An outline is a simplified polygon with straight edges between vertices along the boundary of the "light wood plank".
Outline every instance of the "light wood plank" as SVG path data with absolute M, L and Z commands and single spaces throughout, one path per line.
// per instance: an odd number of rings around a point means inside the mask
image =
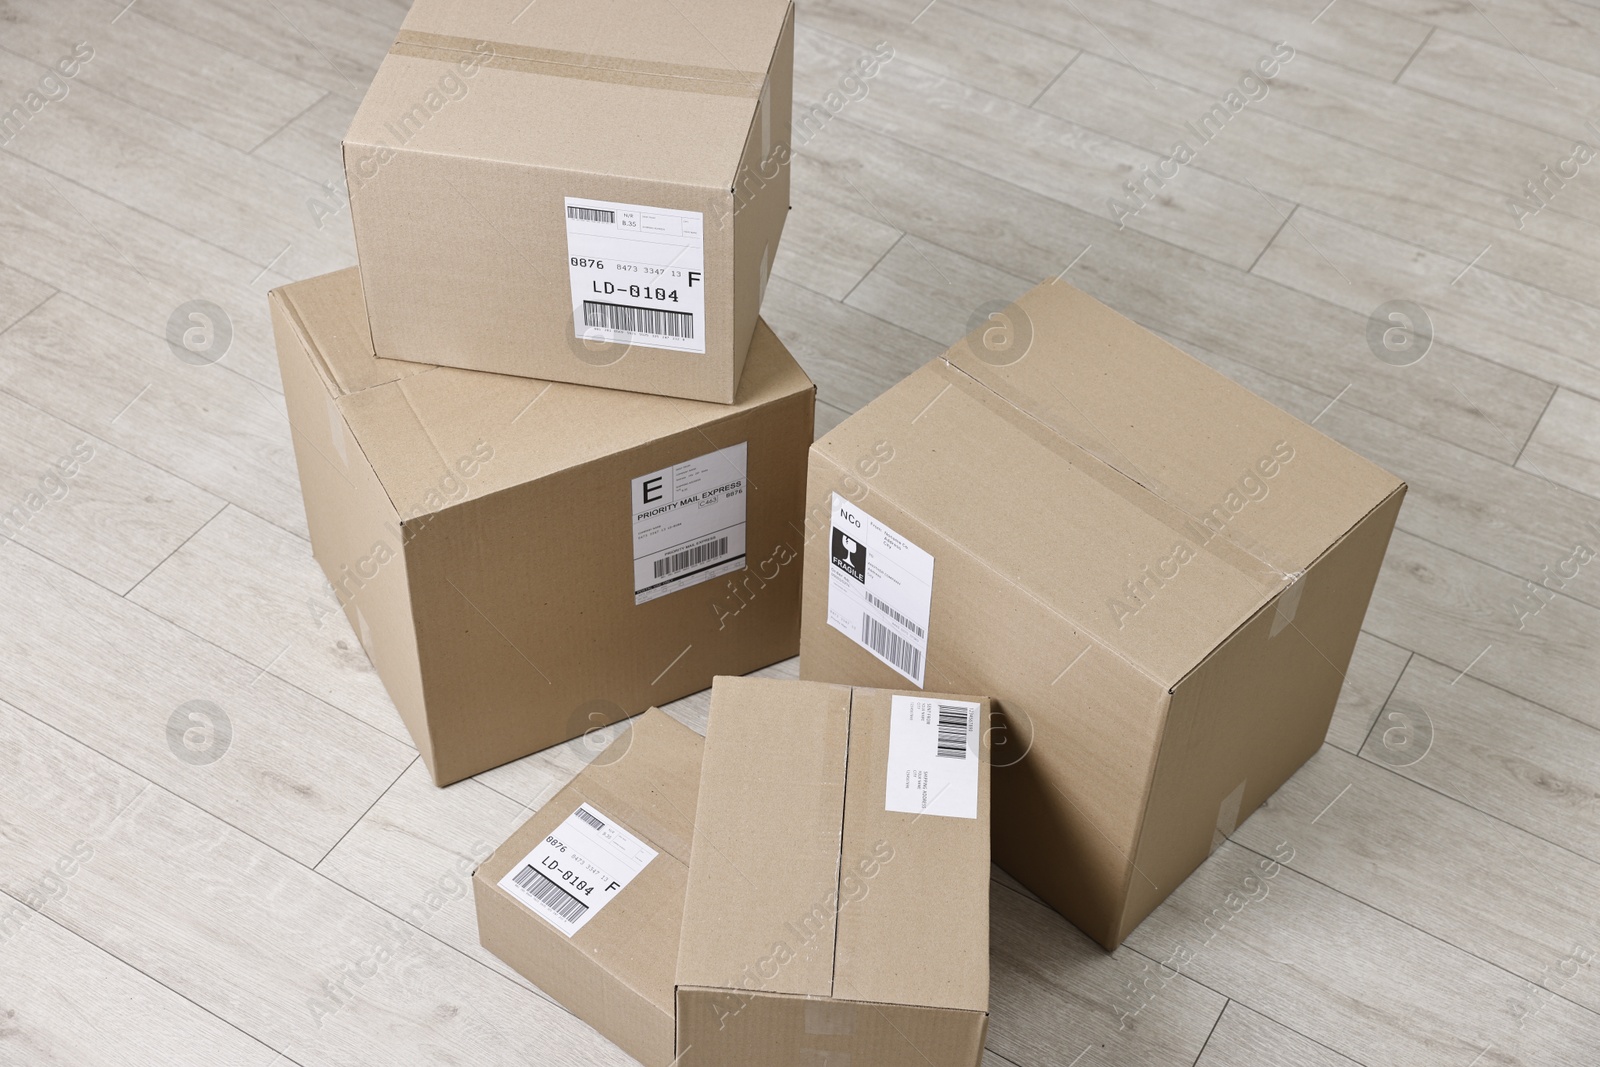
M 1564 389 L 1558 390 L 1517 461 L 1517 468 L 1560 483 L 1594 498 L 1600 498 L 1600 400 Z M 1595 535 L 1591 532 L 1590 547 L 1595 547 Z
M 1165 981 L 1155 962 L 1125 948 L 1111 955 L 1034 899 L 991 882 L 991 970 L 989 1047 L 1022 1067 L 1067 1067 L 1075 1063 L 1144 1064 L 1192 1064 L 1222 1009 L 1224 998 L 1181 975 L 1169 975 Z
M 271 266 L 292 276 L 320 273 L 353 263 L 353 250 L 344 233 L 332 228 L 316 229 L 305 202 L 319 192 L 315 184 L 83 83 L 59 101 L 40 112 L 24 131 L 7 145 L 7 151 L 59 175 L 69 175 L 87 188 L 149 214 L 190 235 L 238 253 L 261 269 Z M 0 99 L 15 99 L 32 88 L 50 69 L 0 51 Z
M 1104 212 L 1107 199 L 1120 193 L 1121 182 L 1134 176 L 1139 165 L 1156 163 L 1157 155 L 974 88 L 903 61 L 886 64 L 864 98 L 847 106 L 814 141 L 830 142 L 834 126 L 845 120 L 900 141 L 938 145 L 945 158 L 1086 211 Z M 1282 221 L 1270 205 L 1244 185 L 1197 173 L 1194 180 L 1133 219 L 1128 227 L 1245 269 L 1265 246 Z M 854 60 L 862 50 L 802 28 L 796 32 L 797 64 L 832 69 Z M 826 75 L 796 76 L 796 98 L 822 94 L 833 87 Z
M 94 833 L 95 860 L 73 879 L 71 892 L 44 906 L 44 914 L 304 1067 L 347 1067 L 370 1063 L 515 1065 L 536 1057 L 546 1062 L 625 1067 L 632 1060 L 539 996 L 161 788 L 152 788 L 121 816 L 73 798 L 85 782 L 117 774 L 106 760 L 0 706 L 0 729 L 20 743 L 2 745 L 0 865 L 30 869 L 49 863 L 76 840 Z
M 1579 70 L 1542 58 L 1535 66 L 1501 40 L 1485 41 L 1450 30 L 1439 30 L 1431 37 L 1399 79 L 1401 84 L 1555 133 L 1588 139 L 1582 125 L 1600 95 L 1600 75 Z
M 161 1050 L 161 1062 L 176 1067 L 213 1067 L 221 1062 L 245 1067 L 271 1067 L 278 1054 L 57 924 L 54 920 L 31 912 L 18 931 L 0 943 L 7 964 L 0 972 L 0 1034 L 7 1062 L 32 1067 L 116 1067 L 127 1063 L 130 1049 Z
M 791 208 L 771 273 L 835 300 L 843 300 L 901 237 L 900 231 L 877 220 L 801 193 L 791 194 Z
M 1550 594 L 1543 608 L 1530 615 L 1526 609 L 1534 604 L 1523 580 L 1399 530 L 1394 534 L 1368 612 L 1364 628 L 1433 660 L 1525 697 L 1600 729 L 1600 710 L 1592 696 L 1600 687 L 1600 647 L 1593 638 L 1600 630 L 1600 610 L 1557 593 Z
M 1400 16 L 1385 8 L 1357 0 L 1343 0 L 1328 6 L 1326 0 L 1186 0 L 1182 5 L 1166 3 L 1169 7 L 1257 38 L 1291 41 L 1298 50 L 1386 81 L 1392 81 L 1427 37 L 1430 27 L 1422 22 Z
M 1329 744 L 1351 753 L 1359 752 L 1380 712 L 1399 680 L 1411 653 L 1406 649 L 1377 637 L 1363 629 L 1358 637 L 1339 697 L 1327 737 Z
M 769 284 L 761 313 L 798 361 L 818 384 L 818 399 L 846 411 L 855 411 L 909 373 L 941 354 L 946 347 L 828 298 L 785 279 L 774 277 Z
M 1600 608 L 1600 565 L 1592 569 L 1573 558 L 1579 544 L 1600 548 L 1600 501 L 1526 471 L 1509 467 L 1357 409 L 1334 405 L 1317 424 L 1319 429 L 1406 480 L 1410 488 L 1397 525 L 1402 529 L 1526 580 L 1554 579 L 1553 589 Z M 1504 616 L 1514 624 L 1520 616 L 1508 608 Z
M 1600 237 L 1600 225 L 1553 212 L 1540 222 L 1523 225 L 1505 203 L 1510 189 L 1480 185 L 1427 168 L 1424 160 L 1386 156 L 1358 142 L 1278 117 L 1252 105 L 1204 143 L 1183 124 L 1198 124 L 1216 98 L 1165 82 L 1163 95 L 1153 95 L 1141 75 L 1122 64 L 1086 54 L 1041 98 L 1036 107 L 1166 154 L 1180 140 L 1196 150 L 1195 158 L 1168 183 L 1180 187 L 1193 169 L 1252 184 L 1263 190 L 1395 239 L 1460 260 L 1454 267 L 1439 266 L 1439 257 L 1409 264 L 1411 248 L 1394 257 L 1328 248 L 1296 217 L 1273 244 L 1315 258 L 1343 293 L 1351 284 L 1343 280 L 1406 267 L 1423 278 L 1427 267 L 1444 272 L 1447 283 L 1490 244 L 1494 247 L 1481 266 L 1520 281 L 1592 304 L 1600 270 L 1591 251 Z M 1289 62 L 1267 92 L 1292 91 L 1294 62 Z M 1549 337 L 1549 330 L 1533 331 L 1535 341 Z M 1175 93 L 1185 102 L 1178 108 L 1167 98 Z M 1528 338 L 1512 337 L 1509 342 L 1526 347 Z M 1326 297 L 1321 287 L 1304 291 Z
M 1029 104 L 1078 55 L 1078 50 L 980 16 L 953 3 L 927 5 L 924 0 L 871 0 L 865 3 L 847 3 L 842 0 L 814 0 L 796 11 L 800 23 L 870 50 L 883 41 L 893 47 L 895 61 L 904 61 L 1023 104 Z
M 1355 1062 L 1297 1033 L 1290 1028 L 1231 1001 L 1225 1009 L 1203 1052 L 1193 1067 L 1356 1067 Z
M 1326 746 L 1236 832 L 1233 839 L 1259 853 L 1269 853 L 1279 841 L 1294 838 L 1293 869 L 1534 984 L 1592 1010 L 1600 1006 L 1600 981 L 1563 980 L 1554 970 L 1576 942 L 1600 951 L 1600 920 L 1591 904 L 1600 897 L 1600 865 L 1397 775 L 1375 763 Z M 1531 1015 L 1539 1002 L 1525 999 L 1523 1009 Z M 1548 815 L 1557 821 L 1565 814 L 1557 808 Z M 1463 840 L 1474 843 L 1470 851 L 1458 846 Z
M 411 749 L 169 623 L 11 542 L 0 547 L 0 569 L 8 595 L 0 609 L 6 652 L 0 659 L 0 692 L 14 705 L 302 862 L 317 862 L 416 756 Z
M 1043 280 L 1024 278 L 979 263 L 967 257 L 907 235 L 872 270 L 844 303 L 949 347 L 978 327 L 988 306 L 1009 304 Z
M 1504 1067 L 1578 1061 L 1600 1040 L 1600 1016 L 1562 1000 L 1547 1005 L 1535 1024 L 1520 1030 L 1511 1005 L 1534 996 L 1534 985 L 1280 864 L 1270 882 L 1261 877 L 1270 858 L 1228 841 L 1134 932 L 1128 943 L 1141 952 L 1163 955 L 1184 944 L 1194 952 L 1183 973 L 1249 1008 L 1273 1018 L 1293 1019 L 1300 1034 L 1361 1063 L 1467 1064 L 1482 1053 L 1477 1063 Z M 1308 832 L 1303 824 L 1286 841 L 1297 853 Z
M 1362 754 L 1404 776 L 1589 859 L 1600 862 L 1600 731 L 1420 656 L 1412 660 Z
M 1502 275 L 1498 241 L 1456 258 L 1431 254 L 1423 249 L 1306 208 L 1295 215 L 1296 234 L 1277 238 L 1255 267 L 1255 272 L 1349 309 L 1371 315 L 1389 300 L 1408 300 L 1421 304 L 1428 312 L 1434 336 L 1448 339 L 1453 346 L 1496 360 L 1545 381 L 1600 393 L 1600 361 L 1586 345 L 1574 341 L 1600 331 L 1600 308 Z M 1547 253 L 1538 276 L 1560 285 L 1562 255 Z
M 1398 14 L 1403 14 L 1496 46 L 1507 44 L 1527 56 L 1535 71 L 1543 70 L 1541 59 L 1559 62 L 1590 73 L 1600 74 L 1600 9 L 1576 0 L 1476 0 L 1470 5 L 1440 4 L 1430 0 L 1396 0 L 1388 6 Z
M 0 259 L 59 290 L 89 303 L 165 342 L 174 312 L 188 301 L 203 299 L 222 307 L 233 339 L 216 364 L 235 370 L 274 392 L 281 391 L 274 341 L 266 309 L 266 292 L 289 279 L 276 271 L 264 272 L 244 258 L 191 236 L 116 201 L 90 191 L 13 156 L 0 154 L 0 179 L 10 196 L 0 199 Z
M 11 5 L 4 49 L 39 63 L 52 65 L 86 41 L 93 50 L 93 58 L 79 67 L 72 83 L 93 86 L 109 95 L 154 112 L 240 150 L 248 151 L 323 96 L 322 90 L 146 17 L 137 5 L 118 17 L 103 0 L 60 0 L 48 6 Z
M 166 342 L 67 295 L 56 295 L 0 336 L 0 387 L 85 433 L 92 434 L 290 531 L 304 535 L 305 519 L 282 397 L 218 365 L 198 366 L 178 360 Z
M 222 501 L 195 486 L 8 395 L 0 394 L 0 453 L 8 457 L 0 477 L 0 538 L 8 537 L 115 592 L 124 594 L 224 507 Z
M 538 808 L 515 801 L 471 779 L 443 789 L 436 787 L 420 762 L 413 764 L 316 868 L 322 874 L 437 939 L 531 990 L 536 988 L 480 945 L 470 873 Z
M 409 746 L 411 739 L 305 540 L 236 508 L 228 507 L 153 572 L 130 595 L 130 599 L 171 622 L 199 635 L 253 665 L 319 698 Z
M 1552 393 L 1549 384 L 1438 343 L 1433 367 L 1449 359 L 1454 373 L 1447 378 L 1431 370 L 1428 359 L 1412 368 L 1394 367 L 1378 361 L 1366 343 L 1366 317 L 1253 275 L 1223 270 L 1211 261 L 1016 187 L 999 187 L 974 170 L 863 131 L 842 117 L 795 162 L 795 175 L 818 194 L 850 207 L 869 200 L 891 223 L 922 239 L 1024 278 L 1060 276 L 1149 328 L 1263 369 L 1312 390 L 1399 420 L 1509 463 L 1517 453 L 1516 433 L 1529 433 Z M 1485 432 L 1482 411 L 1507 430 L 1513 441 Z M 937 206 L 929 206 L 925 190 L 933 184 L 942 190 Z M 1461 390 L 1474 398 L 1480 409 L 1462 397 Z
M 359 105 L 359 99 L 330 90 L 324 97 L 253 150 L 252 154 L 310 180 L 322 188 L 321 200 L 325 209 L 335 217 L 343 217 L 349 209 L 343 202 L 345 187 L 341 144 Z M 331 226 L 323 212 L 313 212 L 318 222 Z M 334 189 L 325 188 L 328 182 L 334 183 Z
M 50 297 L 57 290 L 43 282 L 0 263 L 0 334 Z

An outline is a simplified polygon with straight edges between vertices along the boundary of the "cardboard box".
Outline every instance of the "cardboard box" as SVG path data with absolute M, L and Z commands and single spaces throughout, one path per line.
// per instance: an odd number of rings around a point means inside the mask
M 792 1067 L 851 1062 L 879 1067 L 978 1067 L 988 1020 L 989 790 L 988 699 L 862 689 L 802 682 L 718 677 L 713 689 L 677 972 L 677 1049 L 682 1067 Z
M 334 589 L 313 611 L 346 612 L 437 783 L 446 784 L 708 686 L 715 673 L 750 671 L 795 654 L 798 640 L 799 544 L 805 450 L 811 441 L 814 386 L 766 326 L 759 326 L 738 400 L 732 405 L 700 403 L 381 359 L 374 356 L 355 269 L 275 289 L 270 301 L 313 551 Z
M 992 694 L 1005 731 L 996 738 L 994 853 L 998 864 L 1107 948 L 1113 948 L 1321 745 L 1405 489 L 1402 482 L 1067 285 L 1046 283 L 988 318 L 980 329 L 862 409 L 815 444 L 810 457 L 801 677 L 877 685 L 914 684 Z
M 668 1067 L 674 1060 L 674 978 L 701 766 L 702 738 L 663 713 L 651 708 L 480 865 L 472 879 L 482 945 L 647 1067 Z
M 526 0 L 416 0 L 346 134 L 343 151 L 352 218 L 376 350 L 386 357 L 727 403 L 733 401 L 788 208 L 794 14 L 789 0 L 681 0 L 666 4 L 528 4 Z

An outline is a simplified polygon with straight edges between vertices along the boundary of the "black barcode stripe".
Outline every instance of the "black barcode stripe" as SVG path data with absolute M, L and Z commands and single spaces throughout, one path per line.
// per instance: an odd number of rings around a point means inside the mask
M 583 304 L 585 326 L 624 332 L 690 340 L 694 339 L 694 317 L 691 313 L 585 300 Z
M 597 830 L 604 829 L 605 823 L 580 807 L 574 813 L 577 817 Z
M 869 614 L 863 613 L 862 620 L 863 633 L 866 645 L 913 679 L 920 674 L 921 651 L 912 644 L 890 630 Z
M 868 602 L 915 633 L 918 638 L 925 638 L 924 629 L 869 592 L 864 594 Z
M 967 755 L 967 737 L 969 725 L 969 710 L 960 706 L 939 704 L 938 736 L 936 757 L 965 759 Z
M 615 213 L 611 210 L 567 205 L 566 212 L 569 219 L 594 222 L 613 223 L 615 219 Z
M 514 877 L 514 882 L 537 900 L 553 910 L 557 915 L 568 922 L 574 922 L 586 913 L 588 906 L 571 895 L 537 869 L 528 865 Z
M 674 553 L 654 561 L 654 578 L 659 579 L 669 574 L 701 565 L 728 553 L 728 538 L 726 536 Z

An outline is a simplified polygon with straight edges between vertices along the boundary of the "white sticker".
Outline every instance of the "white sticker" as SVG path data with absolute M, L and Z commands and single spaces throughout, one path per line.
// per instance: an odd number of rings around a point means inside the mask
M 832 495 L 828 612 L 829 623 L 921 688 L 927 651 L 933 571 L 933 557 L 836 494 Z
M 703 354 L 706 350 L 703 236 L 703 214 L 698 212 L 565 197 L 567 244 L 575 336 L 579 339 L 637 345 Z
M 569 937 L 582 928 L 599 910 L 611 901 L 659 854 L 655 850 L 585 802 L 501 879 L 499 886 Z
M 979 703 L 897 695 L 891 697 L 891 715 L 885 807 L 887 811 L 976 819 L 978 814 L 979 765 L 978 740 Z
M 633 479 L 631 492 L 634 585 L 636 605 L 743 568 L 746 554 L 747 441 Z

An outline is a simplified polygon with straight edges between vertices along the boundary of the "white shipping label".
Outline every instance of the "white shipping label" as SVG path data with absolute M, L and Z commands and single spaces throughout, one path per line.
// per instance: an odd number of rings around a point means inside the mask
M 828 623 L 920 687 L 924 684 L 933 575 L 933 557 L 835 493 L 832 497 L 828 610 Z
M 704 240 L 702 212 L 565 197 L 566 228 L 575 338 L 704 354 L 705 346 Z
M 635 605 L 743 568 L 746 559 L 747 441 L 633 479 L 631 500 Z
M 891 715 L 885 807 L 887 811 L 976 819 L 978 814 L 979 769 L 978 722 L 980 707 L 978 703 L 898 695 L 891 697 Z
M 659 854 L 655 850 L 585 802 L 501 879 L 499 886 L 570 938 L 615 897 Z

